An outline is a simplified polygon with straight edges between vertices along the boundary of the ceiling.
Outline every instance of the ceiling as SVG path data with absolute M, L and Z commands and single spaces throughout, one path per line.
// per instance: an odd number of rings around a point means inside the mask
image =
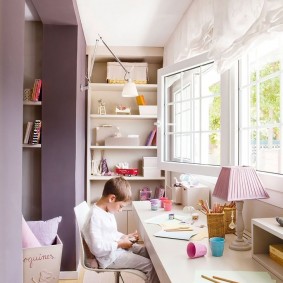
M 109 46 L 133 46 L 156 47 L 162 47 L 164 46 L 190 4 L 193 0 L 112 0 L 76 0 L 86 40 L 88 46 L 94 46 L 99 33 Z M 39 18 L 30 0 L 26 0 L 26 20 L 38 20 Z

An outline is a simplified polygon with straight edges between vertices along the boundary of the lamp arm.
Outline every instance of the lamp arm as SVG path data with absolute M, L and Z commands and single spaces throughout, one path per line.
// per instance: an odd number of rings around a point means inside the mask
M 113 52 L 109 47 L 104 41 L 100 35 L 99 36 L 99 37 L 102 42 L 108 50 L 120 65 L 124 70 L 126 72 L 125 77 L 127 74 L 131 74 L 130 73 L 124 66 L 120 60 Z

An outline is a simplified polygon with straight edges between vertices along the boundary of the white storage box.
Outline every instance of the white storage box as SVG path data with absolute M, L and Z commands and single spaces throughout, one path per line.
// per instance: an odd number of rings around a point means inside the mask
M 196 186 L 190 187 L 186 187 L 182 186 L 182 204 L 185 206 L 192 206 L 196 208 L 200 199 L 210 202 L 210 193 L 209 188 L 203 185 L 198 185 Z
M 94 139 L 95 141 L 95 145 L 100 146 L 104 146 L 105 144 L 105 140 L 106 138 L 115 136 L 118 132 L 119 134 L 119 128 L 115 126 L 111 126 L 111 125 L 109 126 L 104 126 L 96 127 L 95 130 L 95 135 Z
M 133 81 L 137 84 L 147 84 L 148 80 L 148 64 L 146 63 L 135 63 L 123 62 L 124 67 L 130 72 L 130 76 L 132 80 Z M 118 62 L 107 62 L 107 82 L 110 83 L 125 83 L 125 72 Z
M 105 139 L 105 146 L 139 146 L 140 144 L 138 135 L 137 137 L 109 137 Z
M 157 117 L 157 105 L 139 105 L 139 114 L 142 115 L 156 115 Z
M 146 167 L 157 167 L 158 161 L 157 162 L 157 157 L 143 157 L 143 166 Z
M 61 263 L 62 251 L 63 245 L 59 237 L 57 235 L 54 245 L 45 246 L 33 248 L 27 248 L 23 249 L 23 271 L 24 283 L 44 282 L 53 283 L 57 283 L 59 279 L 60 267 Z
M 155 167 L 143 167 L 143 176 L 149 178 L 153 178 L 157 177 L 157 178 L 161 177 L 161 170 L 159 168 Z

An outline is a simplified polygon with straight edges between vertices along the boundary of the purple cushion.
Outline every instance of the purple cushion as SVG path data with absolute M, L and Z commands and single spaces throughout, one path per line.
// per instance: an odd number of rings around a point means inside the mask
M 41 245 L 40 243 L 34 234 L 29 227 L 23 216 L 22 217 L 22 248 L 29 248 L 40 247 Z
M 58 226 L 62 219 L 62 217 L 60 216 L 46 221 L 27 221 L 27 223 L 30 228 L 39 241 L 42 246 L 51 245 L 52 245 L 56 237 L 58 229 Z

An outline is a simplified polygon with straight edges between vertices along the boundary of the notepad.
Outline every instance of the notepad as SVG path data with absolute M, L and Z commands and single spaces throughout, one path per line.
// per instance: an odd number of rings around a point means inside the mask
M 163 230 L 161 230 L 154 234 L 154 236 L 158 237 L 167 238 L 183 240 L 190 240 L 191 237 L 197 234 L 197 232 L 193 231 L 185 231 L 171 232 L 167 232 Z

